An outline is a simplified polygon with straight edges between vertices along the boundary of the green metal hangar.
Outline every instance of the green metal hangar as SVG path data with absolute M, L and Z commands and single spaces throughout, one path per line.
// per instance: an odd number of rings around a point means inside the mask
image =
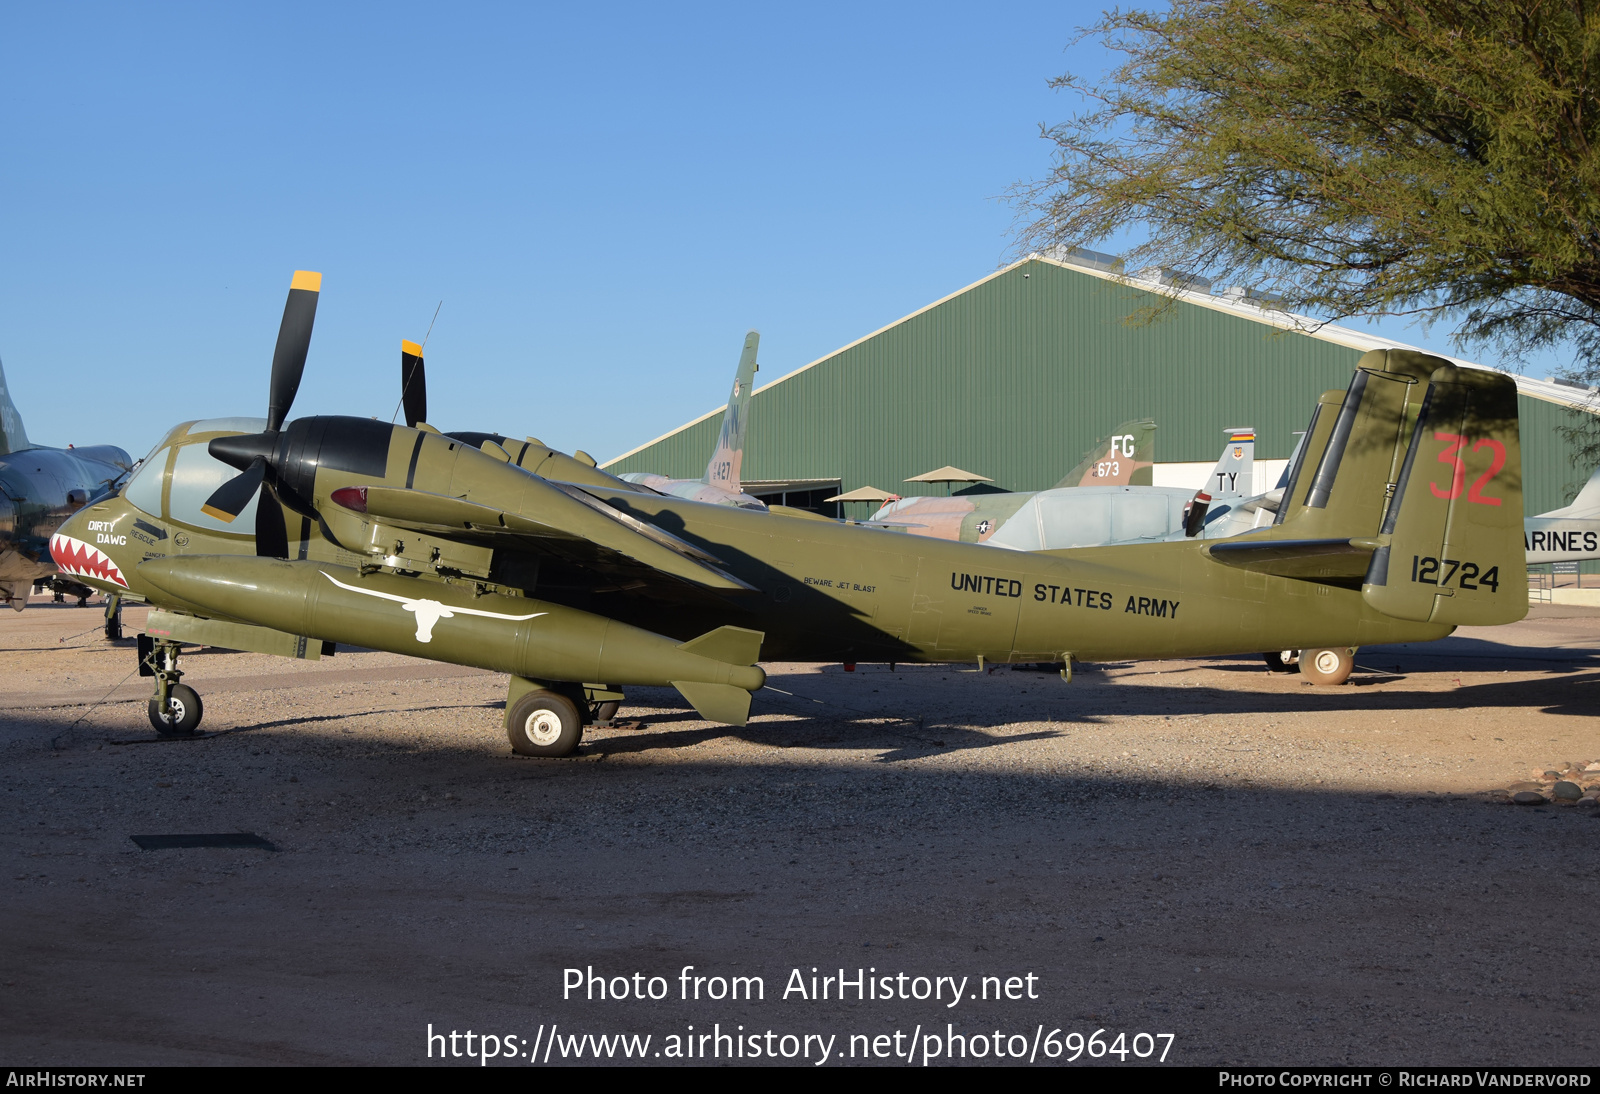
M 1079 250 L 1053 257 L 1029 256 L 754 391 L 742 467 L 746 489 L 757 497 L 839 515 L 824 499 L 867 485 L 905 496 L 947 489 L 904 480 L 948 464 L 990 478 L 1000 490 L 1039 490 L 1055 485 L 1092 443 L 1129 418 L 1157 420 L 1155 484 L 1198 487 L 1220 453 L 1226 428 L 1250 426 L 1257 430 L 1258 489 L 1270 488 L 1323 390 L 1345 387 L 1361 353 L 1397 344 L 1346 328 L 1314 325 L 1277 309 L 1272 299 L 1191 280 L 1180 285 L 1158 270 L 1125 279 L 1115 258 Z M 1587 478 L 1561 428 L 1581 420 L 1590 389 L 1518 377 L 1528 513 L 1565 506 Z M 605 464 L 613 472 L 650 471 L 676 477 L 698 478 L 715 443 L 723 408 L 719 407 Z M 1141 311 L 1166 303 L 1166 311 L 1153 322 L 1140 322 Z M 876 507 L 856 502 L 861 517 Z

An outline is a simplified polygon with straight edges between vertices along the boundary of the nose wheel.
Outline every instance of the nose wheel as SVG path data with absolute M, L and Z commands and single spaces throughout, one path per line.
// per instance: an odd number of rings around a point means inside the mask
M 180 646 L 174 642 L 153 639 L 150 635 L 139 635 L 140 674 L 155 678 L 155 693 L 148 702 L 148 717 L 157 734 L 164 737 L 182 737 L 195 735 L 203 716 L 203 704 L 197 692 L 192 688 L 179 682 L 183 673 L 177 668 Z
M 153 697 L 148 701 L 148 716 L 157 733 L 163 736 L 191 736 L 196 733 L 203 714 L 203 705 L 197 692 L 187 685 L 175 684 L 170 687 L 164 711 L 159 698 Z
M 120 641 L 123 637 L 120 596 L 113 594 L 106 602 L 104 636 L 109 641 Z

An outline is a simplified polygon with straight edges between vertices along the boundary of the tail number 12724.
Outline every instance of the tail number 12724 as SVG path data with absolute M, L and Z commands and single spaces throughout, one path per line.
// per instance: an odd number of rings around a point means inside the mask
M 1486 588 L 1493 592 L 1498 592 L 1499 579 L 1498 566 L 1482 569 L 1477 563 L 1423 556 L 1413 556 L 1412 581 L 1444 587 L 1454 582 L 1457 587 L 1467 590 Z

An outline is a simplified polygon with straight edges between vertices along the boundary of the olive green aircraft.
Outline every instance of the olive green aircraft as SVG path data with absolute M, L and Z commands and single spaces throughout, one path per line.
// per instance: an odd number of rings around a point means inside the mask
M 1440 639 L 1457 625 L 1513 622 L 1527 612 L 1515 385 L 1507 378 L 1412 353 L 1368 355 L 1330 422 L 1315 465 L 1305 459 L 1286 492 L 1281 523 L 1235 538 L 1024 553 L 622 489 L 577 460 L 546 458 L 519 467 L 497 443 L 476 448 L 427 428 L 338 415 L 288 418 L 311 338 L 321 276 L 295 274 L 274 355 L 266 419 L 189 422 L 173 429 L 122 491 L 72 516 L 51 543 L 57 564 L 94 586 L 151 604 L 140 665 L 156 682 L 148 710 L 158 733 L 191 734 L 202 719 L 201 699 L 177 668 L 184 643 L 314 658 L 349 644 L 504 672 L 511 676 L 504 725 L 516 753 L 558 757 L 575 751 L 584 729 L 631 686 L 673 686 L 704 719 L 742 726 L 768 661 L 1059 662 L 1067 680 L 1074 662 L 1233 654 L 1280 648 L 1348 650 L 1363 644 Z M 170 533 L 152 544 L 124 534 L 132 518 Z

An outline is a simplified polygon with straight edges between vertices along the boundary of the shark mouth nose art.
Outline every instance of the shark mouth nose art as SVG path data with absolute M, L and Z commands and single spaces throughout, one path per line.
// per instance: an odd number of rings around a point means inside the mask
M 82 541 L 63 534 L 53 534 L 50 544 L 51 555 L 60 571 L 64 573 L 106 581 L 127 589 L 128 585 L 116 564 L 100 550 Z

